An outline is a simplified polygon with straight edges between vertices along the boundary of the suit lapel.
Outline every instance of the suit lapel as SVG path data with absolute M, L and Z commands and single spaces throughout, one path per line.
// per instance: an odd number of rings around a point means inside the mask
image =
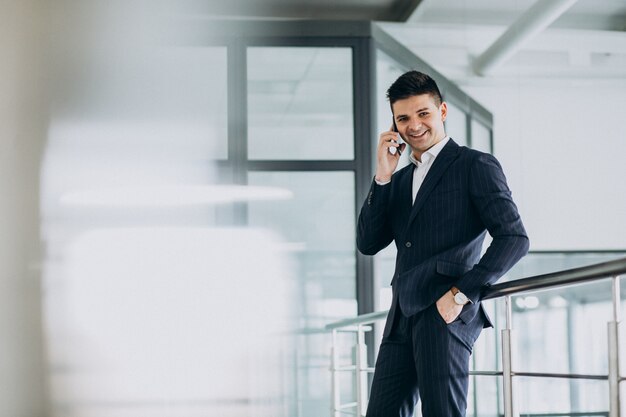
M 407 168 L 400 179 L 400 184 L 398 189 L 404 192 L 404 190 L 408 190 L 408 193 L 401 194 L 401 206 L 403 210 L 407 210 L 404 212 L 410 214 L 411 208 L 413 204 L 412 199 L 412 187 L 413 175 L 415 166 L 412 162 Z
M 456 159 L 460 148 L 451 138 L 449 141 L 440 152 L 428 172 L 419 190 L 412 208 L 407 227 L 413 221 L 423 206 L 428 196 L 438 183 L 441 178 L 444 174 L 451 163 Z

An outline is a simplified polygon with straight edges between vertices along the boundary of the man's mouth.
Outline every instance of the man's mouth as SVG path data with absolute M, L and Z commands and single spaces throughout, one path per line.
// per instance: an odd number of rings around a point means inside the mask
M 428 131 L 429 130 L 425 130 L 421 132 L 418 132 L 410 134 L 409 135 L 411 138 L 420 139 L 424 137 Z

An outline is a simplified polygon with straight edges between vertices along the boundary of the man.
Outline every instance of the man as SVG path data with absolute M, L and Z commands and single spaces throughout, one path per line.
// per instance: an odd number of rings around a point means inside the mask
M 367 413 L 368 417 L 412 416 L 415 405 L 421 397 L 423 417 L 452 417 L 465 415 L 467 399 L 469 359 L 474 342 L 483 328 L 493 326 L 480 304 L 482 290 L 497 280 L 528 252 L 529 241 L 501 168 L 495 157 L 457 145 L 445 132 L 444 125 L 447 115 L 447 107 L 434 80 L 426 74 L 411 70 L 398 78 L 387 91 L 394 118 L 392 130 L 382 133 L 378 142 L 376 175 L 358 220 L 357 245 L 362 254 L 373 255 L 394 241 L 397 248 L 396 266 L 392 282 L 393 298 L 377 360 Z M 411 164 L 395 173 L 399 157 L 409 144 Z M 494 239 L 484 255 L 480 256 L 486 230 Z M 398 133 L 406 143 L 397 144 Z

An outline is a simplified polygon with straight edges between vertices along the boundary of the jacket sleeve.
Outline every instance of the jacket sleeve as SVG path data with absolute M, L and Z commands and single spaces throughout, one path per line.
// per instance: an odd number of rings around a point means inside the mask
M 473 162 L 470 170 L 469 181 L 470 197 L 483 223 L 493 239 L 489 247 L 476 265 L 459 279 L 455 286 L 474 302 L 479 301 L 481 291 L 484 286 L 493 284 L 527 253 L 529 248 L 529 240 L 516 206 L 513 201 L 502 169 L 496 158 L 488 154 L 480 154 Z
M 393 236 L 388 214 L 388 205 L 390 196 L 391 184 L 379 185 L 373 180 L 371 187 L 367 197 L 363 205 L 358 219 L 357 230 L 357 247 L 360 252 L 366 255 L 374 255 L 389 245 L 393 241 Z

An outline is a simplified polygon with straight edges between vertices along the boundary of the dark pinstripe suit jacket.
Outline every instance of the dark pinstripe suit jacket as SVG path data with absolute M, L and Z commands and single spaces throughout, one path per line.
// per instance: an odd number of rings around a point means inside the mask
M 373 255 L 394 241 L 398 250 L 395 271 L 392 281 L 394 304 L 399 303 L 402 312 L 407 317 L 419 312 L 435 302 L 454 285 L 474 302 L 465 306 L 459 318 L 466 323 L 470 322 L 480 310 L 483 314 L 486 326 L 491 325 L 479 302 L 483 289 L 497 280 L 528 252 L 529 241 L 499 163 L 492 155 L 459 146 L 451 139 L 435 159 L 413 203 L 412 192 L 413 163 L 393 174 L 391 183 L 383 186 L 373 183 L 358 219 L 357 247 L 363 254 Z M 486 231 L 494 238 L 484 256 L 480 255 Z

